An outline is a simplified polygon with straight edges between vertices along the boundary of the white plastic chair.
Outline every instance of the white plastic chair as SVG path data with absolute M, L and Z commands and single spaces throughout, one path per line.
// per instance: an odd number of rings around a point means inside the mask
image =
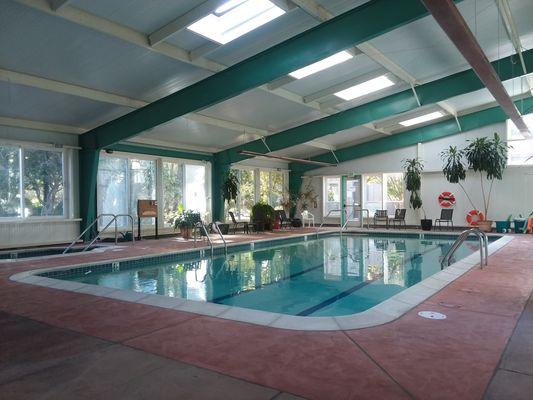
M 311 227 L 311 223 L 314 228 L 315 226 L 315 222 L 314 215 L 309 212 L 310 211 L 305 210 L 301 213 L 302 223 L 303 227 L 305 227 L 307 221 L 308 227 Z

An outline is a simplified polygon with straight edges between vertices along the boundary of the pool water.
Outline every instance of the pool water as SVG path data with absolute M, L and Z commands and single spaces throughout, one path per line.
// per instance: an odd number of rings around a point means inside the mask
M 400 236 L 336 235 L 317 239 L 278 245 L 254 251 L 244 251 L 190 261 L 153 264 L 122 270 L 118 268 L 102 272 L 90 267 L 67 273 L 56 272 L 45 276 L 108 287 L 214 303 L 299 316 L 336 316 L 357 313 L 370 308 L 439 271 L 441 260 L 454 241 L 454 237 L 440 238 L 434 234 L 430 239 Z M 453 256 L 457 261 L 479 249 L 477 241 L 466 241 Z

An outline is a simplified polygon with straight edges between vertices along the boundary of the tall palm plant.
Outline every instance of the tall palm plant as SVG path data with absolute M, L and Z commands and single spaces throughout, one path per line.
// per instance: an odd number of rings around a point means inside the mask
M 489 210 L 492 191 L 494 181 L 503 179 L 503 174 L 507 164 L 507 154 L 508 146 L 503 142 L 498 134 L 495 132 L 493 138 L 483 137 L 472 140 L 464 149 L 460 150 L 455 146 L 451 146 L 442 152 L 441 156 L 444 162 L 443 172 L 447 180 L 451 183 L 457 183 L 464 192 L 473 208 L 477 209 L 468 193 L 462 183 L 466 178 L 466 172 L 467 168 L 472 169 L 474 173 L 479 174 L 480 186 L 482 195 L 484 215 L 487 216 Z

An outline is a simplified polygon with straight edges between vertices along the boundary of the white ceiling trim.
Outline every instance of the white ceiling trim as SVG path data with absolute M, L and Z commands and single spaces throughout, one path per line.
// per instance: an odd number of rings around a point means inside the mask
M 25 128 L 35 130 L 47 131 L 59 133 L 75 134 L 79 135 L 87 131 L 85 128 L 75 127 L 68 125 L 55 124 L 38 121 L 16 118 L 0 116 L 0 125 L 5 126 L 21 128 Z
M 55 92 L 84 98 L 132 108 L 139 108 L 144 106 L 149 103 L 123 96 L 110 93 L 81 86 L 62 82 L 27 74 L 0 68 L 0 81 L 23 85 L 42 89 Z

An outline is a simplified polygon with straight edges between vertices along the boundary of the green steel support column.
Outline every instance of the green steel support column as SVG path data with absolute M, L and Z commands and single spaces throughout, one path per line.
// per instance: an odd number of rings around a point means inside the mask
M 346 176 L 341 176 L 340 185 L 340 199 L 341 219 L 341 226 L 345 226 L 344 225 L 346 219 L 345 212 L 345 200 L 346 180 Z
M 212 173 L 212 205 L 213 221 L 219 221 L 224 222 L 225 218 L 225 202 L 222 196 L 222 187 L 226 174 L 229 172 L 231 165 L 223 162 L 215 157 L 213 164 Z
M 93 149 L 83 149 L 79 151 L 79 194 L 80 216 L 82 220 L 80 230 L 83 231 L 97 216 L 96 196 L 97 180 L 97 175 L 99 160 L 99 150 Z M 86 240 L 90 238 L 96 233 L 96 225 L 93 230 L 89 231 L 82 239 Z
M 302 183 L 302 179 L 303 173 L 301 172 L 289 170 L 289 195 L 291 199 L 295 199 L 300 191 Z M 290 212 L 290 217 L 293 218 L 297 212 L 296 206 L 292 206 Z

